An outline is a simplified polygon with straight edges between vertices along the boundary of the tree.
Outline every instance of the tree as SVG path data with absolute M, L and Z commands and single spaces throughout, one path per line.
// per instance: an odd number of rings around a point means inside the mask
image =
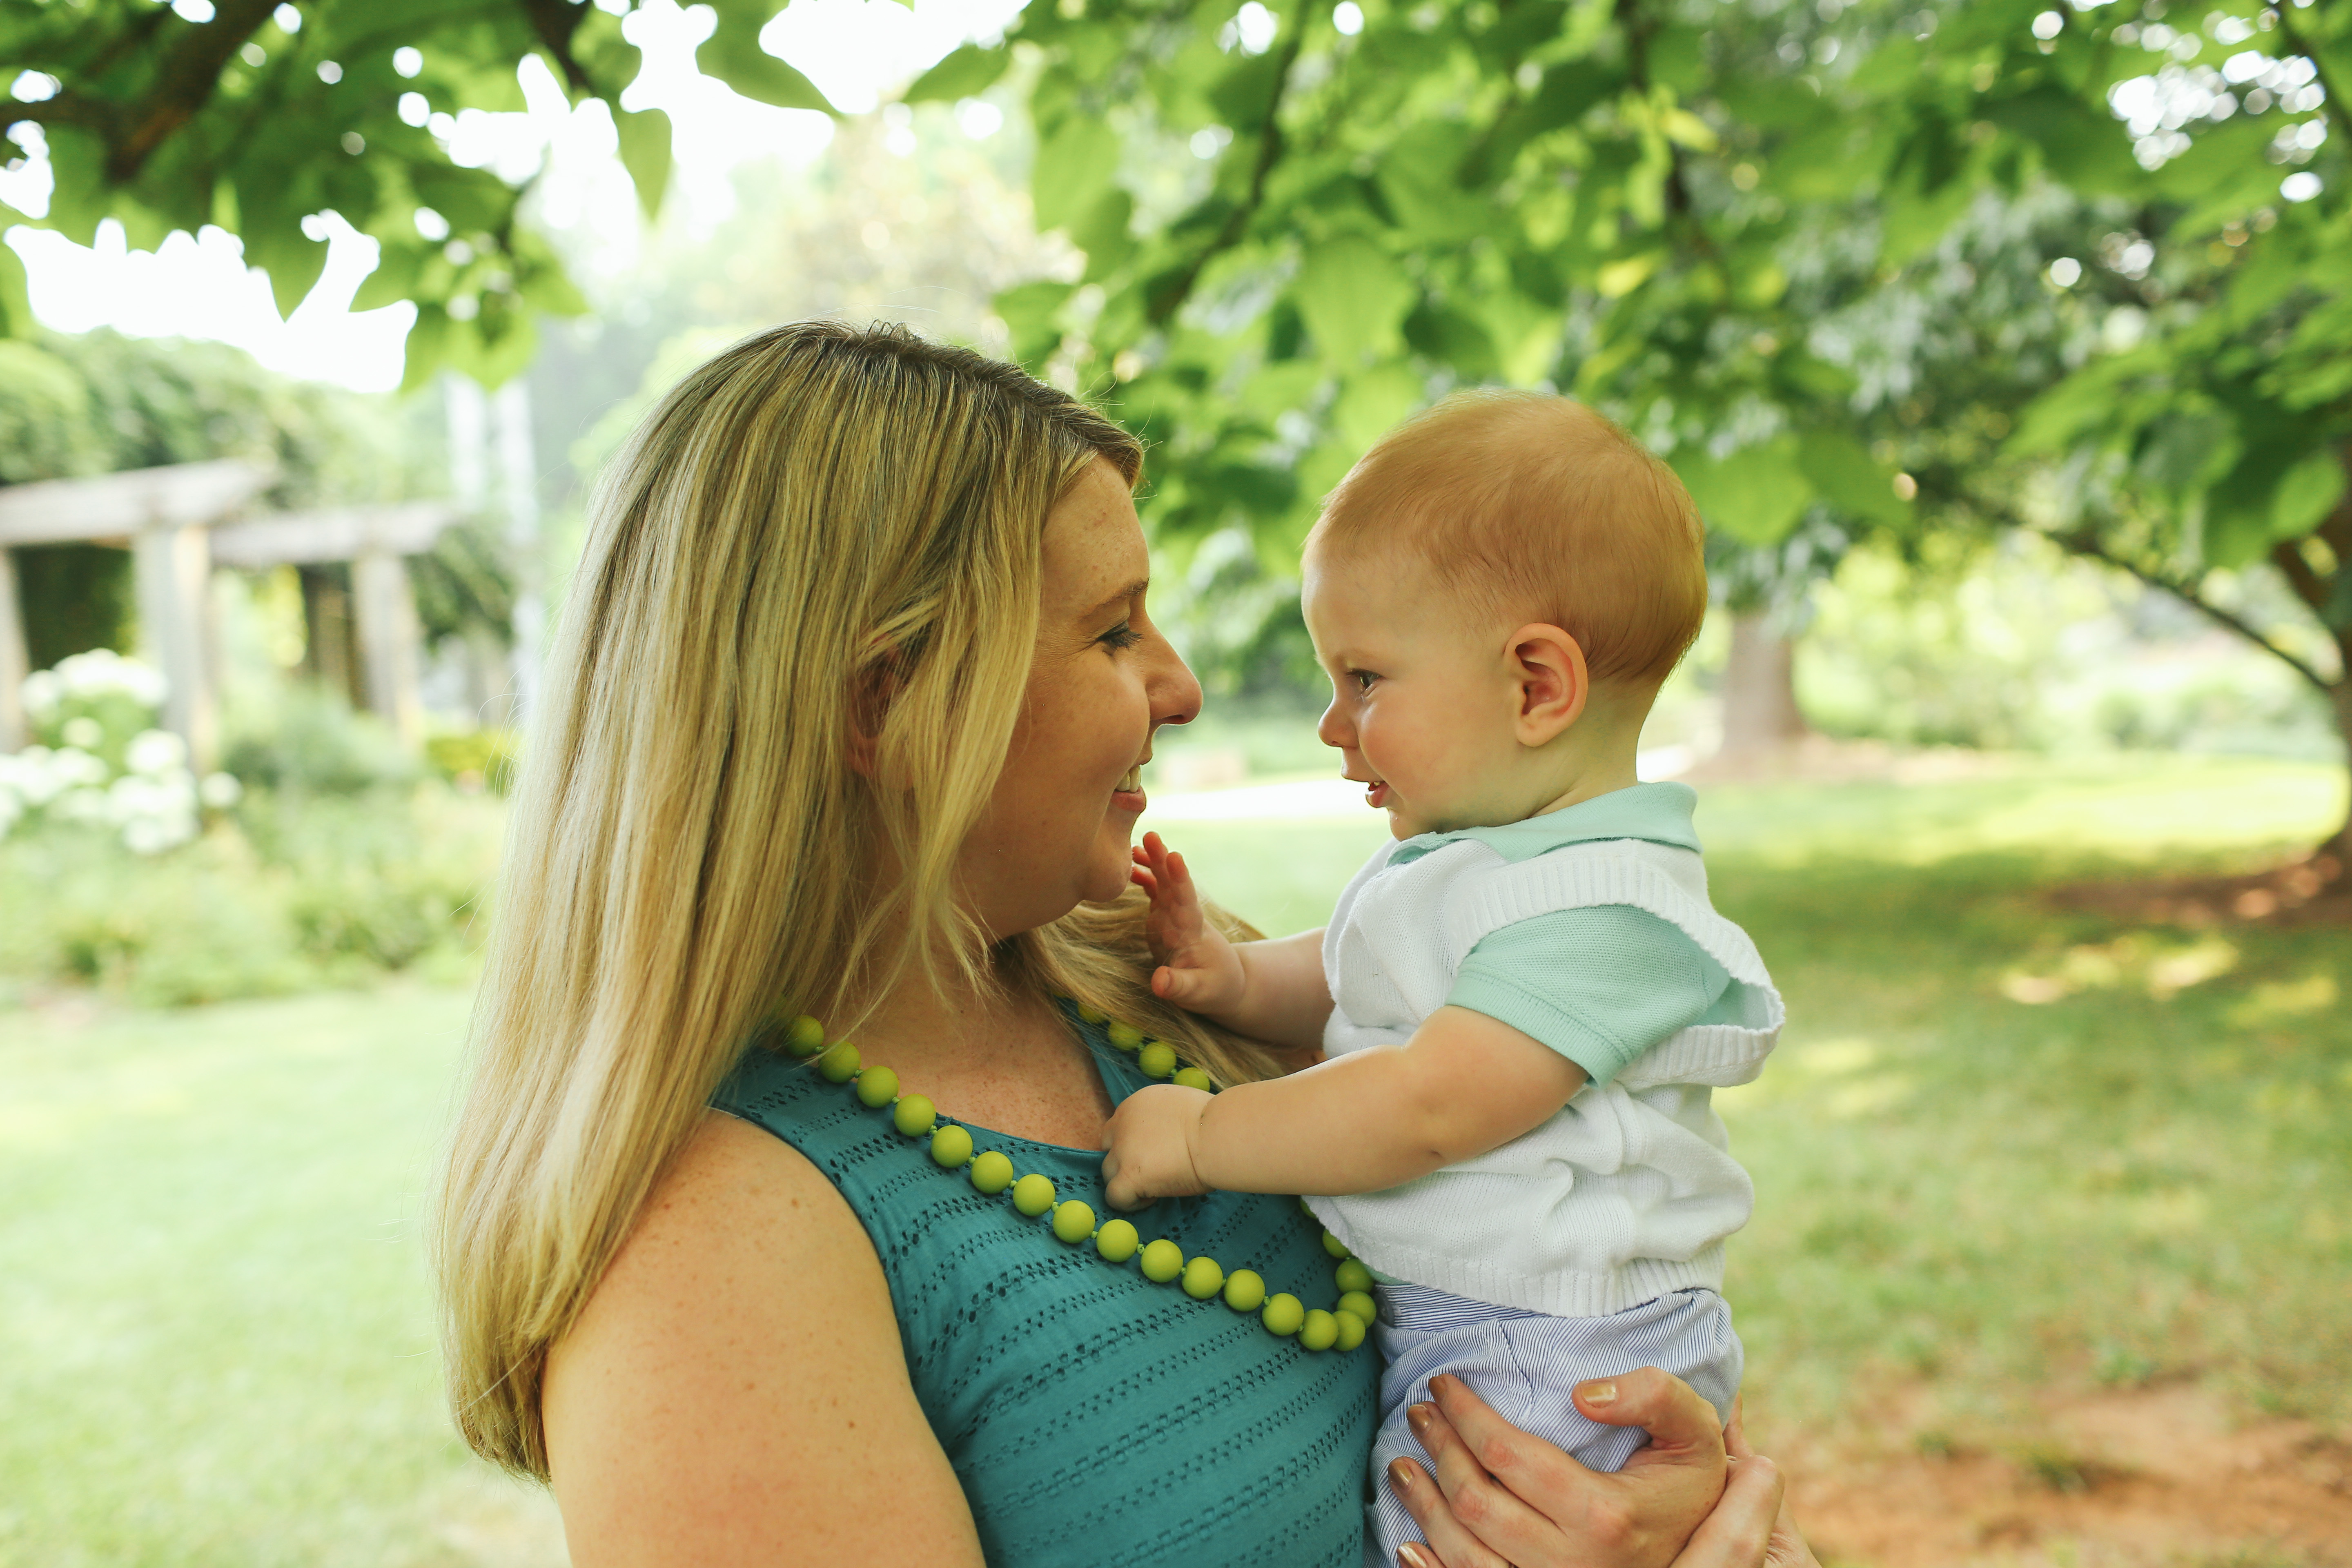
M 16 81 L 18 101 L 0 105 L 1 157 L 24 156 L 26 124 L 37 128 L 57 181 L 47 216 L 37 220 L 0 205 L 0 224 L 42 224 L 87 245 L 103 218 L 120 220 L 132 247 L 150 249 L 172 232 L 215 223 L 240 237 L 247 261 L 268 271 L 280 312 L 290 313 L 320 277 L 327 249 L 318 215 L 335 213 L 383 247 L 355 309 L 414 300 L 419 312 L 407 343 L 406 385 L 420 386 L 446 364 L 495 384 L 530 363 L 536 313 L 575 314 L 586 308 L 548 242 L 517 216 L 526 188 L 451 161 L 435 119 L 463 109 L 522 110 L 517 66 L 539 57 L 575 102 L 600 100 L 613 111 L 624 161 L 648 211 L 657 208 L 670 171 L 670 124 L 659 110 L 625 111 L 618 100 L 639 69 L 639 51 L 624 37 L 619 6 L 572 0 L 0 0 L 0 81 Z M 770 0 L 717 0 L 718 27 L 696 56 L 701 68 L 745 95 L 788 107 L 831 109 L 801 74 L 759 47 L 758 32 L 777 8 Z M 32 331 L 20 262 L 0 247 L 0 333 L 23 337 Z
M 1076 0 L 1026 9 L 1003 46 L 959 50 L 910 89 L 909 99 L 970 95 L 1031 54 L 1034 209 L 1087 252 L 1079 284 L 1030 283 L 998 299 L 1023 357 L 1095 387 L 1170 452 L 1151 515 L 1179 542 L 1246 519 L 1273 555 L 1290 559 L 1313 500 L 1379 429 L 1456 382 L 1549 383 L 1599 402 L 1673 460 L 1715 529 L 1766 548 L 1809 522 L 1906 540 L 1931 528 L 2032 526 L 2170 589 L 2296 665 L 2329 695 L 2351 741 L 2343 656 L 2352 650 L 2343 447 L 2352 432 L 2352 180 L 2319 112 L 2348 36 L 2345 9 L 2126 0 L 2078 12 L 2024 1 L 1699 5 L 1666 0 L 1301 0 L 1278 13 L 1255 1 Z M 2267 558 L 2336 642 L 2330 670 L 2232 616 L 2210 590 L 2212 570 Z M 1926 428 L 1922 396 L 1891 395 L 1878 345 L 1826 342 L 1821 323 L 1903 303 L 1929 313 L 1905 372 L 1937 371 L 1964 391 Z M 2137 290 L 2140 339 L 2127 353 L 2084 339 L 2084 256 L 2106 258 L 2090 293 Z M 1980 276 L 2019 312 L 1990 321 L 1976 297 Z M 2279 161 L 2324 157 L 2283 191 Z M 1188 150 L 1206 167 L 1171 182 Z

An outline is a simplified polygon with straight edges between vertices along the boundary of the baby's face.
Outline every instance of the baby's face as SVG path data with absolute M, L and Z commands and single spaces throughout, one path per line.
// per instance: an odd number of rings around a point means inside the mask
M 1376 551 L 1356 559 L 1318 549 L 1304 563 L 1302 596 L 1305 620 L 1335 695 L 1318 729 L 1320 738 L 1344 753 L 1344 776 L 1368 784 L 1367 804 L 1388 811 L 1394 837 L 1507 823 L 1526 815 L 1512 792 L 1521 749 L 1513 730 L 1520 692 L 1507 657 L 1507 629 L 1474 625 L 1454 596 L 1432 581 L 1425 566 L 1396 552 Z

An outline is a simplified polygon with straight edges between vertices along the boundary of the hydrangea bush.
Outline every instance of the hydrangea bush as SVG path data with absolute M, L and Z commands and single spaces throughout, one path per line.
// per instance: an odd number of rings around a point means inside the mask
M 167 688 L 162 673 L 152 667 L 105 648 L 72 656 L 25 680 L 22 703 L 40 742 L 13 755 L 0 755 L 0 837 L 50 822 L 96 826 L 119 834 L 124 846 L 142 855 L 157 855 L 197 837 L 205 808 L 222 810 L 235 804 L 242 791 L 236 778 L 219 772 L 199 778 L 188 766 L 187 748 L 178 736 L 155 727 Z

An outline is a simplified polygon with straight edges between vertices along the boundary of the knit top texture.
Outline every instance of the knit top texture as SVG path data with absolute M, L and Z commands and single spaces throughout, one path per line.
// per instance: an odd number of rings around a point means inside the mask
M 1562 911 L 1629 911 L 1645 916 L 1635 975 L 1662 951 L 1696 950 L 1686 967 L 1717 993 L 1684 1010 L 1665 1033 L 1632 1036 L 1629 1061 L 1612 1061 L 1547 1121 L 1510 1142 L 1384 1191 L 1309 1198 L 1311 1210 L 1369 1267 L 1384 1277 L 1493 1304 L 1567 1317 L 1607 1316 L 1676 1290 L 1722 1287 L 1724 1239 L 1745 1224 L 1753 1207 L 1753 1184 L 1731 1155 L 1710 1091 L 1756 1078 L 1783 1024 L 1782 1002 L 1748 936 L 1713 910 L 1688 817 L 1696 798 L 1685 786 L 1647 784 L 1499 829 L 1402 840 L 1378 850 L 1341 894 L 1323 942 L 1324 971 L 1334 1005 L 1323 1037 L 1326 1056 L 1406 1042 L 1437 1007 L 1456 1002 L 1466 960 L 1498 934 L 1552 920 Z M 1557 1003 L 1556 1014 L 1599 1038 L 1588 1015 L 1627 970 L 1628 954 L 1607 944 L 1544 948 L 1518 944 L 1496 987 Z M 1486 837 L 1514 831 L 1550 840 L 1514 858 Z M 1502 1007 L 1479 1007 L 1562 1049 Z M 1630 837 L 1645 821 L 1667 825 Z
M 1374 1429 L 1378 1359 L 1372 1351 L 1310 1352 L 1213 1299 L 1204 1303 L 1101 1258 L 1091 1245 L 1057 1242 L 1047 1226 L 931 1162 L 923 1141 L 898 1136 L 889 1117 L 782 1053 L 755 1045 L 712 1100 L 716 1108 L 764 1127 L 824 1172 L 864 1226 L 886 1274 L 913 1389 L 964 1490 L 988 1562 L 1010 1568 L 1141 1568 L 1153 1564 L 1359 1568 L 1366 1463 Z M 1217 1192 L 1128 1213 L 1146 1241 L 1164 1237 L 1233 1270 L 1247 1268 L 1310 1307 L 1328 1307 L 1338 1293 L 1318 1226 L 1288 1197 Z M 1108 1220 L 1099 1152 L 1037 1142 L 969 1125 L 977 1149 L 1003 1151 L 1021 1174 L 1040 1173 Z M 1149 1083 L 1133 1062 L 1070 1012 L 1115 1103 Z

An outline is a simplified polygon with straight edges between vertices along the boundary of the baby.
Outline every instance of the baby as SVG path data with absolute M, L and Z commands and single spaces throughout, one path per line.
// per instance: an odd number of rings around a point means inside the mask
M 1750 940 L 1711 909 L 1686 786 L 1637 782 L 1635 743 L 1660 684 L 1698 632 L 1706 600 L 1700 524 L 1673 473 L 1611 422 L 1561 397 L 1485 392 L 1451 398 L 1383 437 L 1332 493 L 1305 547 L 1303 611 L 1336 696 L 1318 727 L 1394 834 L 1344 889 L 1328 929 L 1285 939 L 1232 944 L 1209 925 L 1181 858 L 1148 835 L 1133 875 L 1150 893 L 1155 994 L 1262 1040 L 1322 1049 L 1326 1060 L 1292 1077 L 1210 1093 L 1171 1085 L 1130 1096 L 1108 1123 L 1105 1175 L 1114 1207 L 1212 1189 L 1297 1194 L 1377 1279 L 1383 1378 L 1367 1556 L 1384 1564 L 1419 1533 L 1385 1479 L 1391 1460 L 1419 1451 L 1405 1417 L 1437 1373 L 1458 1374 L 1505 1417 L 1604 1470 L 1621 1468 L 1643 1434 L 1588 1421 L 1569 1398 L 1577 1382 L 1654 1364 L 1682 1376 L 1727 1416 L 1743 1362 L 1721 1286 L 1724 1238 L 1747 1222 L 1754 1192 L 1709 1104 L 1711 1089 L 1752 1080 L 1782 1024 L 1781 1004 Z

